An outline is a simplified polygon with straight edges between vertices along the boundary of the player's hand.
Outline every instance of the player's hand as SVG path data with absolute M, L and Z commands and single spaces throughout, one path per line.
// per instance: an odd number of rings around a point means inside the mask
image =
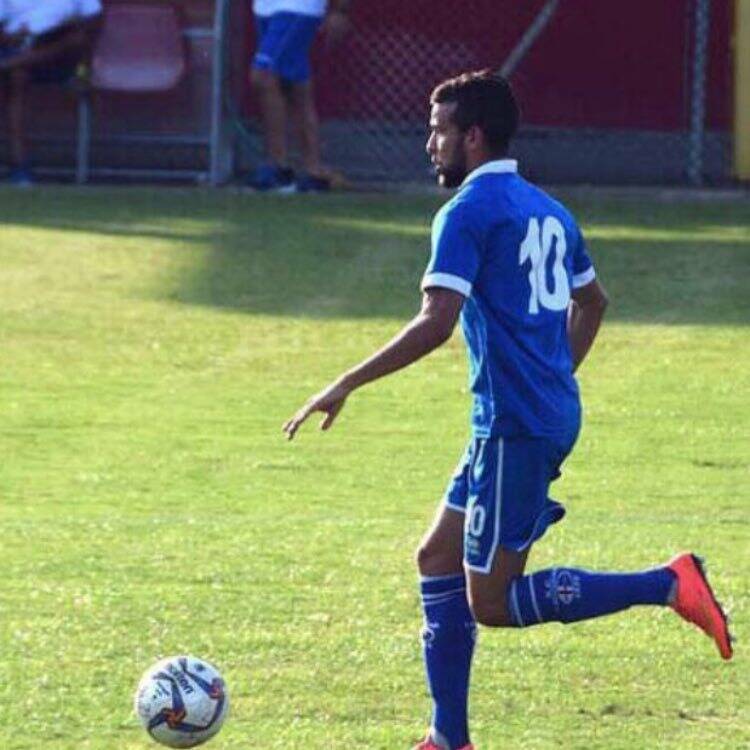
M 310 398 L 306 404 L 296 412 L 294 416 L 283 425 L 283 430 L 286 434 L 288 441 L 292 439 L 301 425 L 313 412 L 321 412 L 326 415 L 320 424 L 321 430 L 326 430 L 331 426 L 344 405 L 350 391 L 339 383 L 335 382 L 316 395 Z

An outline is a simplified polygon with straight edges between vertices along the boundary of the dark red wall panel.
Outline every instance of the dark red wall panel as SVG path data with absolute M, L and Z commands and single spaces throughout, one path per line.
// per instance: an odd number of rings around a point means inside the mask
M 522 104 L 526 123 L 530 125 L 674 130 L 687 128 L 693 35 L 694 0 L 630 0 L 626 3 L 609 0 L 562 0 L 552 21 L 516 71 L 512 78 Z M 320 110 L 324 117 L 374 117 L 379 110 L 386 118 L 417 119 L 425 114 L 427 96 L 433 85 L 447 75 L 469 68 L 499 67 L 543 5 L 542 0 L 523 2 L 496 0 L 378 0 L 354 0 L 353 17 L 354 31 L 344 43 L 331 51 L 320 38 L 314 52 Z M 707 113 L 709 127 L 728 130 L 731 121 L 732 71 L 730 44 L 732 14 L 729 0 L 713 0 L 708 68 Z

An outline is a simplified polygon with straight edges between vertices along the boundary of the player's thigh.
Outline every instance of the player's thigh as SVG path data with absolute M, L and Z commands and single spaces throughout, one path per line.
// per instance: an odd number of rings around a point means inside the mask
M 417 552 L 417 564 L 422 575 L 439 575 L 463 572 L 463 559 L 464 513 L 468 497 L 469 473 L 476 441 L 470 441 L 465 449 L 449 482 L 443 498 L 440 503 L 433 524 L 424 537 Z
M 563 518 L 564 508 L 548 496 L 550 482 L 556 476 L 563 453 L 555 442 L 539 438 L 490 438 L 477 441 L 469 472 L 464 537 L 464 556 L 469 582 L 469 598 L 478 621 L 488 625 L 502 626 L 510 624 L 507 611 L 506 592 L 512 579 L 523 574 L 529 547 L 544 535 L 548 527 Z
M 468 569 L 487 575 L 494 569 L 496 555 L 499 549 L 522 551 L 542 537 L 550 525 L 564 517 L 564 508 L 548 496 L 550 482 L 556 474 L 560 462 L 559 449 L 549 440 L 520 438 L 516 439 L 490 438 L 477 441 L 468 472 L 468 498 L 466 504 L 464 547 L 465 562 Z

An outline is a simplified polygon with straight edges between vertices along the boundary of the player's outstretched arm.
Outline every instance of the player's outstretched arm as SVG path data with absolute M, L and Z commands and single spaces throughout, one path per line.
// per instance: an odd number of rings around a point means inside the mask
M 444 343 L 451 336 L 465 298 L 457 292 L 441 288 L 430 288 L 425 291 L 420 312 L 388 343 L 370 357 L 342 375 L 322 391 L 308 400 L 283 426 L 283 430 L 291 440 L 303 422 L 314 412 L 323 412 L 325 416 L 320 426 L 324 431 L 332 425 L 350 393 L 362 386 L 412 364 Z
M 568 311 L 567 331 L 573 362 L 573 370 L 577 369 L 588 353 L 595 339 L 608 304 L 608 297 L 602 285 L 595 279 L 582 287 L 572 291 L 572 301 Z

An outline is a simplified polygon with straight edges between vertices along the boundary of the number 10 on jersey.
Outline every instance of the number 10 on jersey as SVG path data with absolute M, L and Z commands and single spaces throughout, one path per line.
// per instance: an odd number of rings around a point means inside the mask
M 530 287 L 528 310 L 530 314 L 538 314 L 541 306 L 549 310 L 556 311 L 566 310 L 570 301 L 570 286 L 563 262 L 567 247 L 564 227 L 555 216 L 546 216 L 542 223 L 535 217 L 529 220 L 526 236 L 519 248 L 519 266 L 530 260 L 531 267 L 528 276 Z M 555 256 L 552 269 L 552 288 L 548 288 L 547 261 L 554 244 Z

